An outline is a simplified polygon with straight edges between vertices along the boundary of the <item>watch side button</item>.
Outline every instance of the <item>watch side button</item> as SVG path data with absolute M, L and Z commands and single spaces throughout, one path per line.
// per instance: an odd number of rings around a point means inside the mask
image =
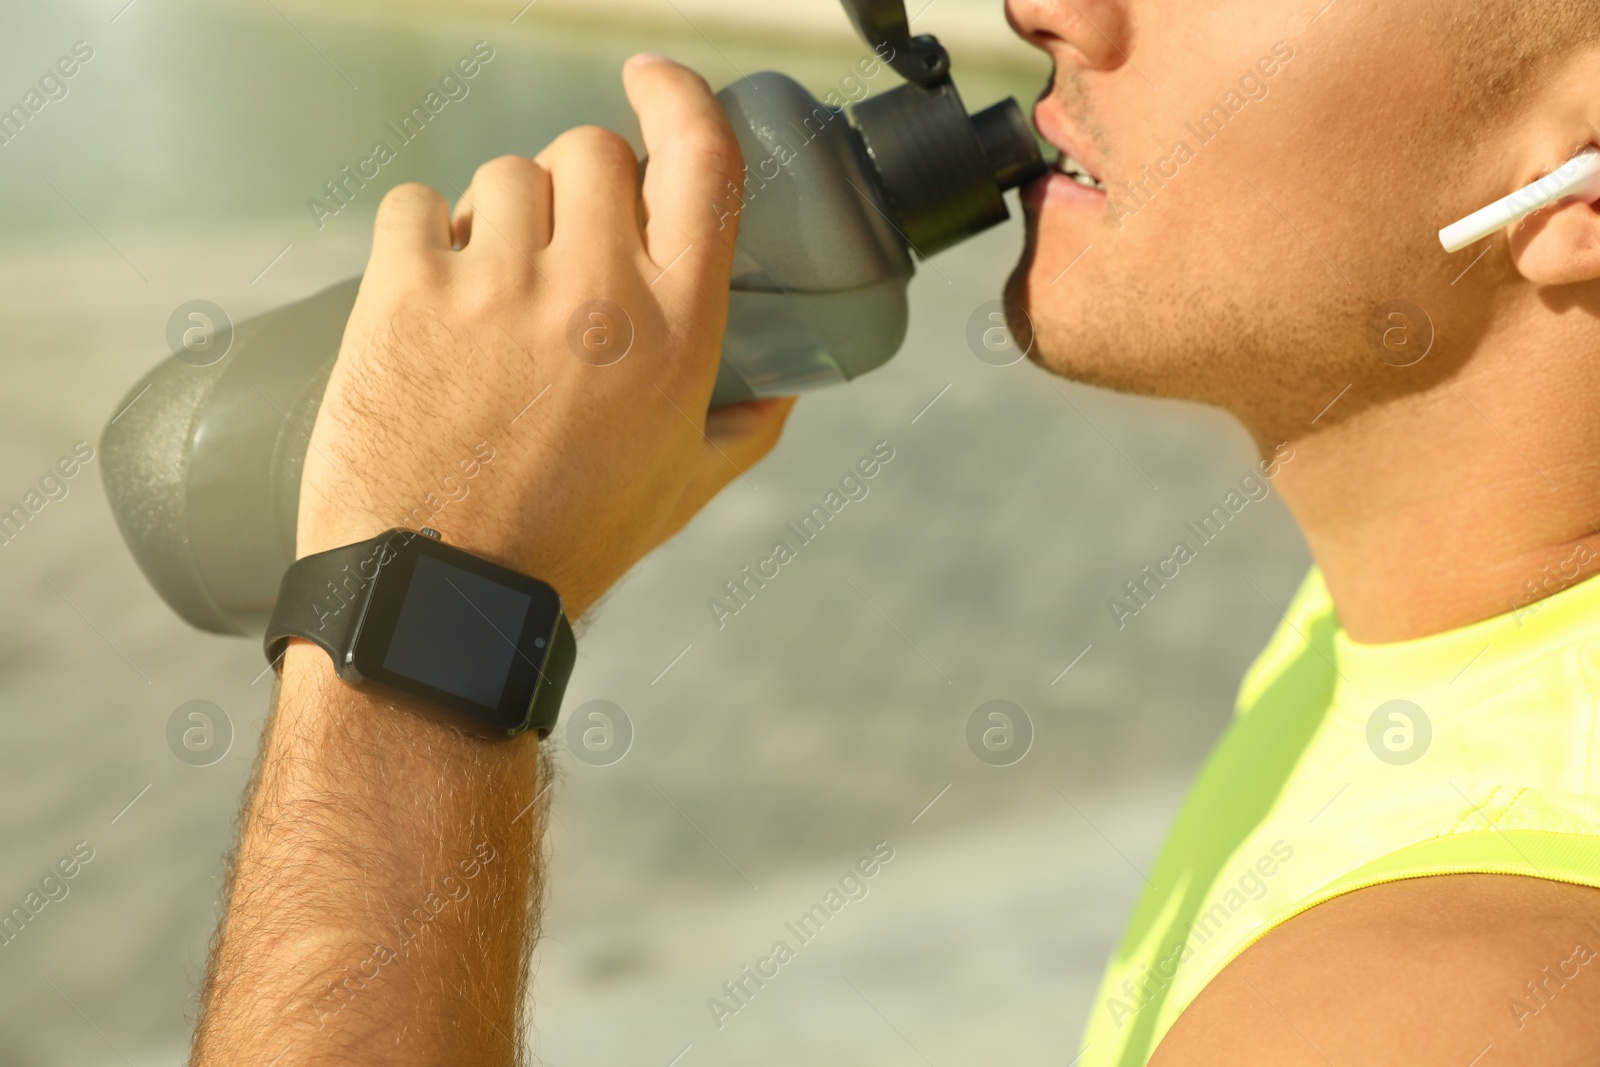
M 423 535 L 437 541 L 442 541 L 442 534 L 437 530 L 429 527 L 422 527 L 419 532 Z

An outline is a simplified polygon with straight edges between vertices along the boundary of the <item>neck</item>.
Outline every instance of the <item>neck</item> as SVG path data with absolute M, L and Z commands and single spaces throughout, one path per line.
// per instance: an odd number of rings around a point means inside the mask
M 1295 441 L 1295 459 L 1281 470 L 1276 486 L 1298 519 L 1325 578 L 1346 632 L 1359 643 L 1386 643 L 1426 636 L 1518 610 L 1600 573 L 1600 420 L 1594 410 L 1600 374 L 1589 354 L 1600 350 L 1600 334 L 1586 308 L 1573 308 L 1560 316 L 1543 306 L 1516 327 L 1487 338 L 1458 370 L 1420 392 L 1363 406 L 1359 382 L 1341 402 L 1349 405 L 1346 419 Z

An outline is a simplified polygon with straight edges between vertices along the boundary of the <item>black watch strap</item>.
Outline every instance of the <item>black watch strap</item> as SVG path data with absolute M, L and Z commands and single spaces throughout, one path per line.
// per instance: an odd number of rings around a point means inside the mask
M 361 613 L 389 533 L 372 539 L 304 557 L 294 562 L 282 583 L 265 638 L 265 652 L 274 665 L 286 649 L 290 637 L 300 637 L 313 642 L 329 654 L 339 672 L 343 674 Z
M 395 528 L 369 540 L 310 555 L 295 561 L 284 575 L 263 642 L 268 660 L 276 666 L 293 636 L 311 641 L 328 653 L 340 677 L 350 683 L 375 681 L 411 691 L 402 679 L 368 678 L 357 668 L 362 661 L 356 645 L 367 640 L 364 630 L 381 570 L 409 547 L 413 553 L 440 541 L 436 532 Z M 549 648 L 541 637 L 536 644 L 543 654 L 518 652 L 525 663 L 526 683 L 517 697 L 503 696 L 512 703 L 501 708 L 497 717 L 459 707 L 455 710 L 492 727 L 491 735 L 511 737 L 525 729 L 534 729 L 542 739 L 553 729 L 576 658 L 576 638 L 554 591 L 544 584 L 447 546 L 427 548 L 498 571 L 499 580 L 535 587 L 548 597 L 555 622 L 548 632 Z M 531 689 L 531 696 L 524 705 L 520 693 Z

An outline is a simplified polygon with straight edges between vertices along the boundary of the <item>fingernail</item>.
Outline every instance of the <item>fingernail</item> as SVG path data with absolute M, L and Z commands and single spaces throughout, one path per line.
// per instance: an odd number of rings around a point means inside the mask
M 640 66 L 658 62 L 667 61 L 667 57 L 653 52 L 642 52 L 634 55 L 627 60 L 627 65 L 632 66 Z

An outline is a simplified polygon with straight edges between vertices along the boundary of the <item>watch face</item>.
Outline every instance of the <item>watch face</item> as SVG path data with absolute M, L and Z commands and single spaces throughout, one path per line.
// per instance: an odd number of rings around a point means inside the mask
M 398 535 L 389 542 L 393 554 L 382 560 L 371 597 L 354 641 L 354 664 L 361 677 L 410 693 L 510 733 L 525 728 L 561 611 L 559 597 L 549 586 L 420 535 Z

